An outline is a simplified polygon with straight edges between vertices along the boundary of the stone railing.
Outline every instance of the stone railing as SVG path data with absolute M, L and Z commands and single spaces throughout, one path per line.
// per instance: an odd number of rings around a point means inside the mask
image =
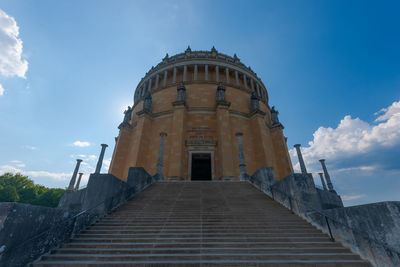
M 60 201 L 59 208 L 51 208 L 15 203 L 0 203 L 0 266 L 24 266 L 38 258 L 38 257 L 63 243 L 68 241 L 78 233 L 94 223 L 98 220 L 141 192 L 157 180 L 157 178 L 151 176 L 142 168 L 130 168 L 127 183 L 109 174 L 91 174 L 88 184 L 86 188 L 78 191 L 67 191 Z
M 261 168 L 256 172 L 247 178 L 249 182 L 273 199 L 308 221 L 322 231 L 329 234 L 332 241 L 337 240 L 365 259 L 369 261 L 375 266 L 400 266 L 400 202 L 385 202 L 349 207 L 343 207 L 340 197 L 335 194 L 328 191 L 316 189 L 311 177 L 303 174 L 293 174 L 275 183 L 272 168 Z

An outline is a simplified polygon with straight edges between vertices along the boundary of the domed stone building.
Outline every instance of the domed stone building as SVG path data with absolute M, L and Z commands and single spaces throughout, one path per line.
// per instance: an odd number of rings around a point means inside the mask
M 134 94 L 134 106 L 126 110 L 124 121 L 119 125 L 120 130 L 108 172 L 125 181 L 130 167 L 142 167 L 152 175 L 156 174 L 168 180 L 233 180 L 255 172 L 262 167 L 272 167 L 276 181 L 294 173 L 283 133 L 283 126 L 278 119 L 278 112 L 268 104 L 268 95 L 265 85 L 251 68 L 244 65 L 236 55 L 232 57 L 218 52 L 214 47 L 209 51 L 192 51 L 189 46 L 185 52 L 171 57 L 167 55 L 156 67 L 152 67 L 138 85 Z

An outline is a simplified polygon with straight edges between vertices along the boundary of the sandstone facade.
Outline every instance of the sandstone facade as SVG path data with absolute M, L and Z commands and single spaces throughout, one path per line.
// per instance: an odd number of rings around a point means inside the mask
M 246 172 L 251 174 L 261 167 L 273 167 L 276 180 L 282 179 L 293 172 L 282 125 L 277 118 L 277 112 L 268 106 L 268 95 L 263 83 L 251 69 L 240 62 L 236 55 L 232 57 L 219 53 L 214 48 L 210 51 L 191 51 L 189 47 L 184 53 L 170 57 L 166 56 L 163 61 L 149 71 L 136 88 L 132 110 L 127 111 L 124 121 L 120 126 L 120 132 L 117 138 L 109 172 L 123 180 L 127 179 L 129 167 L 142 167 L 153 175 L 158 173 L 166 179 L 191 180 L 210 171 L 210 176 L 203 179 L 238 179 L 240 172 L 239 146 L 237 134 L 242 134 L 243 153 Z

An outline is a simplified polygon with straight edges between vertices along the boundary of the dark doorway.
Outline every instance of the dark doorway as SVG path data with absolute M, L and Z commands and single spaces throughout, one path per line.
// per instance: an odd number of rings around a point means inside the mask
M 192 154 L 192 159 L 191 176 L 191 180 L 212 180 L 211 167 L 211 154 L 209 153 L 199 153 L 197 154 Z

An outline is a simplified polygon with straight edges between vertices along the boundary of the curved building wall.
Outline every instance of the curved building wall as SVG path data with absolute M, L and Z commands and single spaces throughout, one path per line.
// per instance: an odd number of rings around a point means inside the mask
M 222 55 L 214 52 L 187 52 L 165 60 L 146 74 L 136 89 L 134 98 L 135 102 L 128 124 L 121 124 L 109 172 L 123 180 L 127 178 L 129 166 L 144 167 L 152 176 L 159 171 L 167 179 L 191 179 L 192 154 L 204 153 L 211 156 L 212 179 L 236 179 L 240 176 L 238 134 L 242 134 L 243 153 L 247 173 L 251 174 L 261 167 L 273 167 L 276 179 L 283 178 L 293 172 L 281 123 L 272 122 L 270 109 L 268 105 L 268 96 L 264 85 L 251 69 L 244 67 L 236 57 L 232 58 L 222 54 L 225 60 L 217 59 Z M 217 100 L 217 86 L 225 87 L 224 101 Z M 184 84 L 185 94 L 184 100 L 178 96 L 178 88 Z M 199 57 L 199 53 L 206 53 L 207 57 Z M 164 141 L 163 150 L 161 147 L 162 137 Z

